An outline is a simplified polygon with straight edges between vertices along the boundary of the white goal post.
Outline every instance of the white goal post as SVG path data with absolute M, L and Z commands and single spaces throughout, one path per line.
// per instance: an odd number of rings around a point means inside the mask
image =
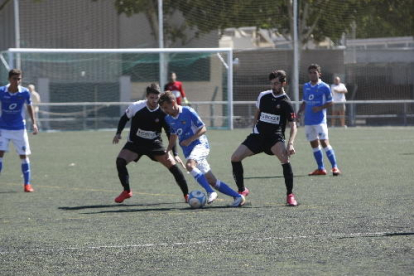
M 162 89 L 167 80 L 168 72 L 182 70 L 178 75 L 178 80 L 182 81 L 189 99 L 195 105 L 211 110 L 205 103 L 210 102 L 216 102 L 221 108 L 213 114 L 206 114 L 204 118 L 220 117 L 221 122 L 216 123 L 219 128 L 228 129 L 233 129 L 233 50 L 229 48 L 184 48 L 112 49 L 57 49 L 35 48 L 11 48 L 7 51 L 0 54 L 2 69 L 18 68 L 23 70 L 25 84 L 32 83 L 51 86 L 51 82 L 73 83 L 73 91 L 67 90 L 66 95 L 73 97 L 64 101 L 71 104 L 78 102 L 83 103 L 101 103 L 107 101 L 112 104 L 117 101 L 123 103 L 133 101 L 142 96 L 143 85 L 155 82 L 159 83 Z M 119 98 L 108 97 L 104 98 L 97 92 L 86 101 L 82 92 L 80 83 L 97 85 L 107 82 L 120 83 Z M 61 98 L 55 101 L 51 95 L 59 93 L 51 90 L 48 86 L 46 89 L 49 94 L 43 98 L 44 110 L 48 112 L 47 103 L 53 104 L 62 102 Z M 125 89 L 134 89 L 138 92 L 129 97 L 122 94 Z

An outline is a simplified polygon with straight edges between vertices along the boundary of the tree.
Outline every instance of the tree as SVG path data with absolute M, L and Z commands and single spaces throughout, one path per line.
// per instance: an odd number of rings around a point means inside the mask
M 414 1 L 410 0 L 365 0 L 364 7 L 360 10 L 359 15 L 356 19 L 357 30 L 356 34 L 357 38 L 389 37 L 404 36 L 414 36 Z
M 194 30 L 194 38 L 213 31 L 222 31 L 227 28 L 249 26 L 270 30 L 276 30 L 290 41 L 293 28 L 293 13 L 292 0 L 238 0 L 163 0 L 164 27 L 167 45 L 180 40 L 184 45 L 193 38 L 187 37 L 189 29 Z M 413 34 L 413 9 L 414 1 L 410 0 L 300 0 L 299 5 L 299 33 L 300 43 L 305 44 L 311 40 L 318 42 L 322 41 L 327 37 L 334 41 L 338 41 L 344 32 L 349 32 L 351 24 L 355 21 L 358 26 L 357 37 L 367 37 L 374 35 L 402 35 Z M 128 16 L 138 13 L 144 13 L 149 21 L 154 37 L 158 38 L 157 0 L 115 0 L 115 6 L 118 12 Z M 172 25 L 171 16 L 179 11 L 184 17 L 184 22 L 176 26 Z M 387 17 L 391 20 L 382 20 Z

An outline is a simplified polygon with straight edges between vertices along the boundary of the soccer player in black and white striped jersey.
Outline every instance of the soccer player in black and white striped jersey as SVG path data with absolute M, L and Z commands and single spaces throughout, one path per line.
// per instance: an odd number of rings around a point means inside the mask
M 127 122 L 131 120 L 130 132 L 126 143 L 118 155 L 116 163 L 119 178 L 124 190 L 119 196 L 115 198 L 115 202 L 121 203 L 126 199 L 132 197 L 132 192 L 129 182 L 129 176 L 127 168 L 127 164 L 133 161 L 138 162 L 142 155 L 146 155 L 154 161 L 159 162 L 167 168 L 173 175 L 182 192 L 187 203 L 188 197 L 188 187 L 184 175 L 178 167 L 177 162 L 184 166 L 175 149 L 173 149 L 174 158 L 166 151 L 163 145 L 161 134 L 163 128 L 169 138 L 170 133 L 170 129 L 165 120 L 167 114 L 163 112 L 158 103 L 161 94 L 158 84 L 152 84 L 146 88 L 146 99 L 132 103 L 127 109 L 125 113 L 120 119 L 116 134 L 113 139 L 113 144 L 117 144 L 121 138 L 121 134 Z
M 260 93 L 256 103 L 257 110 L 255 114 L 255 124 L 252 132 L 236 150 L 231 157 L 234 178 L 240 194 L 247 196 L 250 192 L 244 185 L 244 181 L 242 160 L 253 155 L 264 152 L 269 155 L 273 155 L 277 157 L 282 164 L 285 183 L 287 191 L 287 198 L 286 203 L 290 206 L 295 206 L 298 204 L 293 193 L 293 174 L 291 165 L 289 159 L 291 155 L 295 154 L 295 150 L 293 146 L 297 131 L 295 119 L 295 113 L 290 100 L 283 88 L 286 84 L 286 73 L 282 70 L 278 70 L 270 73 L 269 78 L 271 89 Z M 290 136 L 286 145 L 285 142 L 285 129 L 288 122 L 290 129 Z

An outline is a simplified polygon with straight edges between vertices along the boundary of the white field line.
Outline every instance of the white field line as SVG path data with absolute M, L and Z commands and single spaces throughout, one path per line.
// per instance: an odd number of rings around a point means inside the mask
M 46 252 L 78 251 L 94 250 L 117 249 L 140 248 L 155 248 L 162 247 L 187 246 L 205 244 L 237 243 L 256 242 L 254 243 L 266 242 L 276 240 L 303 239 L 340 239 L 347 238 L 370 237 L 383 237 L 389 235 L 403 235 L 408 232 L 369 232 L 367 233 L 345 233 L 313 235 L 288 236 L 284 237 L 272 237 L 245 239 L 223 240 L 206 240 L 190 242 L 162 243 L 133 244 L 119 245 L 105 245 L 97 246 L 75 247 L 46 248 L 29 249 L 21 249 L 14 251 L 3 251 L 0 245 L 0 255 L 19 254 L 23 253 Z

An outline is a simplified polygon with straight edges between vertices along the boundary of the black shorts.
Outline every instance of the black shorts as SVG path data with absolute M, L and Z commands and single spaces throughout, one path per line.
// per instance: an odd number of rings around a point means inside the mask
M 149 147 L 149 145 L 145 145 L 145 146 L 135 144 L 131 142 L 127 142 L 124 146 L 123 149 L 125 149 L 133 152 L 137 154 L 138 154 L 138 157 L 133 161 L 137 162 L 143 154 L 147 156 L 152 160 L 156 162 L 158 162 L 154 157 L 154 156 L 158 156 L 166 154 L 165 148 L 164 147 L 161 141 L 159 141 L 155 140 Z
M 248 136 L 247 137 L 242 143 L 244 145 L 249 149 L 255 154 L 261 153 L 264 152 L 269 155 L 274 155 L 271 150 L 272 147 L 278 142 L 285 142 L 284 137 L 281 136 L 276 134 L 272 135 L 265 135 L 267 136 L 252 133 Z

